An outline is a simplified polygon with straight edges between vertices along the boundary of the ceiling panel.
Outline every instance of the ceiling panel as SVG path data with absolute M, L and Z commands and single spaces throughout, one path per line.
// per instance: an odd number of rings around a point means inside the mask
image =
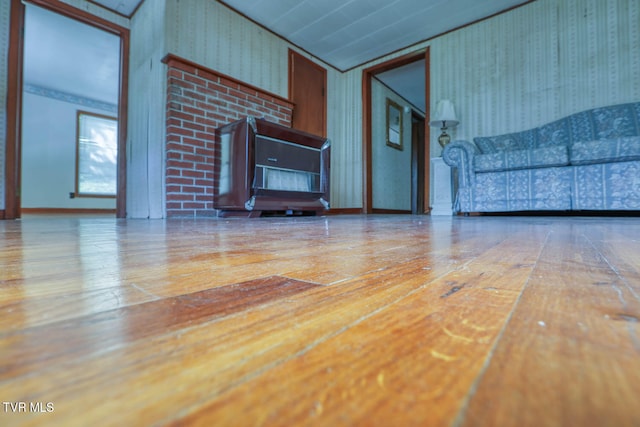
M 253 2 L 243 0 L 225 0 L 220 1 L 338 69 L 347 70 L 410 45 L 423 41 L 448 31 L 530 1 L 526 0 L 496 0 L 488 1 L 466 0 L 264 0 Z

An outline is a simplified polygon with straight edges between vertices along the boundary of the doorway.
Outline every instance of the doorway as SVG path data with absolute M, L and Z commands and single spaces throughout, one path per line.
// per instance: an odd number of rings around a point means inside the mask
M 411 212 L 415 214 L 429 213 L 429 128 L 424 118 L 429 116 L 429 47 L 424 51 L 405 55 L 363 70 L 363 138 L 364 178 L 363 213 L 398 213 Z M 416 64 L 422 70 L 418 77 L 421 88 L 419 92 L 424 98 L 420 112 L 424 112 L 424 117 L 416 113 L 415 105 L 408 104 L 405 98 L 399 97 L 406 105 L 400 105 L 405 130 L 403 140 L 406 141 L 394 150 L 384 147 L 384 139 L 379 136 L 385 133 L 378 128 L 388 126 L 381 118 L 380 109 L 385 108 L 381 99 L 385 98 L 397 101 L 394 97 L 394 83 L 383 83 L 379 77 L 392 70 L 399 70 L 404 67 L 415 68 Z M 388 167 L 401 171 L 405 169 L 401 178 L 396 175 L 393 179 L 398 179 L 398 183 L 389 187 L 387 178 L 381 180 L 379 175 L 385 172 L 379 158 L 397 162 Z M 386 195 L 394 189 L 401 189 L 405 194 L 399 202 L 399 208 L 380 208 L 381 201 L 388 202 Z M 389 90 L 380 95 L 381 91 L 375 88 L 381 81 Z M 398 149 L 410 151 L 401 156 L 396 152 Z M 421 132 L 416 127 L 422 127 Z M 387 150 L 381 155 L 381 150 Z
M 55 0 L 12 0 L 9 63 L 7 116 L 8 120 L 5 218 L 19 218 L 23 212 L 115 212 L 117 217 L 126 217 L 126 101 L 129 35 L 128 30 Z

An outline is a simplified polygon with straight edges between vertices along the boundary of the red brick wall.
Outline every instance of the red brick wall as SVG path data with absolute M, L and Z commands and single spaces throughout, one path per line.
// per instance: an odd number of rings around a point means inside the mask
M 166 217 L 187 216 L 215 216 L 216 212 L 213 206 L 214 188 L 217 184 L 219 171 L 214 170 L 216 153 L 217 128 L 225 124 L 250 116 L 260 117 L 290 127 L 293 105 L 287 100 L 170 54 L 164 61 L 168 65 L 167 80 L 166 131 Z

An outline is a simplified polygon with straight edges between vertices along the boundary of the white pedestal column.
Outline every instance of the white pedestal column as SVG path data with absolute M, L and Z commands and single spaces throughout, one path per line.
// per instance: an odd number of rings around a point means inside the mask
M 433 204 L 431 212 L 431 215 L 453 215 L 452 183 L 451 168 L 447 165 L 446 165 L 441 157 L 431 158 L 431 168 L 433 179 Z

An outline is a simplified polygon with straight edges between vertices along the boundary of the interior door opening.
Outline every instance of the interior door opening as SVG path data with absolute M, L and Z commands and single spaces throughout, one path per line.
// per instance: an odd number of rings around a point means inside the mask
M 23 213 L 101 212 L 115 214 L 117 189 L 117 127 L 120 50 L 120 41 L 118 36 L 37 6 L 27 3 L 25 13 L 23 72 L 21 151 L 21 209 Z
M 95 212 L 115 214 L 119 217 L 126 217 L 126 155 L 127 107 L 129 30 L 111 22 L 56 0 L 11 0 L 11 14 L 8 68 L 5 205 L 4 215 L 6 219 L 19 218 L 22 213 L 56 213 Z
M 429 130 L 425 117 L 429 117 L 429 48 L 425 51 L 404 56 L 373 66 L 363 71 L 363 146 L 365 182 L 363 200 L 363 213 L 407 213 L 420 214 L 429 213 Z M 397 104 L 402 118 L 402 140 L 400 144 L 389 144 L 385 139 L 386 128 L 392 126 L 389 122 L 389 113 L 382 111 L 391 100 L 391 105 Z

